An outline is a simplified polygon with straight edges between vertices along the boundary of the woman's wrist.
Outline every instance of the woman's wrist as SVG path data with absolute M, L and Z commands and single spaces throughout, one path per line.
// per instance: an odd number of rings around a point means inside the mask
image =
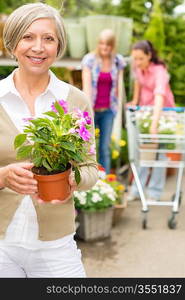
M 137 105 L 138 104 L 138 100 L 137 99 L 133 99 L 132 101 L 133 105 Z
M 1 168 L 0 169 L 0 189 L 1 191 L 4 187 L 5 189 L 5 181 L 4 183 L 5 175 L 5 171 L 6 173 L 5 167 Z

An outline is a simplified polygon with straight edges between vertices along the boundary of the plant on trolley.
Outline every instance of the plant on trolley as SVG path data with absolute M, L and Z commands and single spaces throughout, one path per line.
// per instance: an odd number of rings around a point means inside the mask
M 184 126 L 178 117 L 178 113 L 174 112 L 168 113 L 163 112 L 160 117 L 159 121 L 158 122 L 158 134 L 169 135 L 182 135 L 184 131 Z M 136 120 L 139 131 L 142 134 L 150 134 L 150 129 L 152 122 L 152 120 L 153 116 L 152 111 L 138 111 L 136 115 Z M 160 144 L 160 148 L 169 149 L 167 150 L 172 150 L 176 148 L 176 143 L 175 139 L 169 139 L 166 137 L 162 138 L 164 142 Z M 169 141 L 165 142 L 165 140 Z

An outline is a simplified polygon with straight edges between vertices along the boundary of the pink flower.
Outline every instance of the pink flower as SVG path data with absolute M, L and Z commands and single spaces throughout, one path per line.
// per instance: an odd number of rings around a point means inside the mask
M 86 127 L 82 125 L 79 129 L 76 129 L 76 131 L 84 141 L 89 141 L 89 140 L 91 136 L 90 132 L 85 128 Z
M 91 117 L 90 117 L 88 112 L 83 112 L 79 109 L 77 109 L 75 110 L 78 118 L 80 118 L 79 123 L 80 121 L 82 125 L 83 123 L 86 124 L 90 125 L 91 123 Z
M 95 145 L 91 145 L 90 147 L 89 154 L 94 155 L 92 154 L 96 154 Z
M 29 117 L 27 118 L 23 118 L 24 123 L 25 122 L 28 122 L 34 119 L 33 117 Z
M 75 129 L 73 128 L 72 127 L 69 131 L 69 133 L 73 134 L 74 132 L 75 134 Z
M 65 115 L 68 111 L 68 103 L 67 102 L 63 100 L 60 100 L 58 101 L 59 105 L 63 108 Z M 51 107 L 54 112 L 57 112 L 56 107 L 55 109 L 54 102 Z
M 91 123 L 91 117 L 90 117 L 88 112 L 83 112 L 83 116 L 86 121 L 86 124 L 90 125 Z

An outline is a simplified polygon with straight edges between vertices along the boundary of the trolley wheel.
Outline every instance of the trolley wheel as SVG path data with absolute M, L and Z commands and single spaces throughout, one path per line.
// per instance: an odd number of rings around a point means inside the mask
M 142 223 L 142 227 L 143 229 L 147 229 L 147 219 L 145 214 L 143 217 Z
M 175 215 L 173 215 L 169 218 L 168 223 L 168 227 L 171 229 L 175 229 L 177 224 L 177 222 L 175 220 Z

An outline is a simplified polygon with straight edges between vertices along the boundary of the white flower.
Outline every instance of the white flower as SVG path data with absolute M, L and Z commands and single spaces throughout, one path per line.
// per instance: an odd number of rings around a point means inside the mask
M 92 202 L 97 203 L 98 201 L 102 201 L 102 199 L 98 193 L 94 193 L 92 196 Z
M 101 179 L 105 179 L 106 177 L 106 172 L 99 170 L 98 173 L 99 178 Z

